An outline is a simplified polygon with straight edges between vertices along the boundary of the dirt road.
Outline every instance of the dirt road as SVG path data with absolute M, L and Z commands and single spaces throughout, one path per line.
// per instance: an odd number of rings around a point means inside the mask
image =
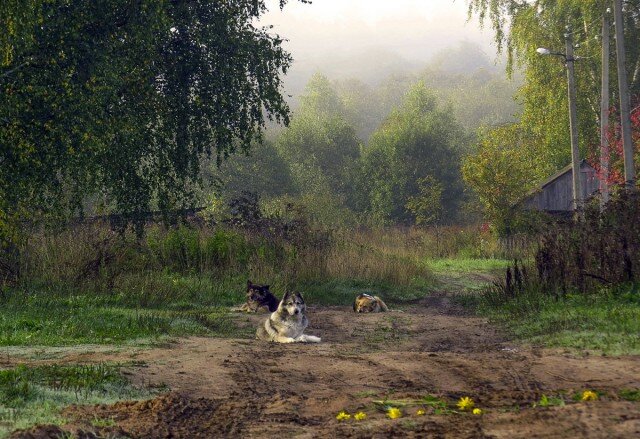
M 117 437 L 154 438 L 231 437 L 254 438 L 316 437 L 535 438 L 623 438 L 640 437 L 640 403 L 621 400 L 617 396 L 621 389 L 640 388 L 640 357 L 606 357 L 527 347 L 509 341 L 483 319 L 470 316 L 451 304 L 445 294 L 411 304 L 402 311 L 369 315 L 356 315 L 347 308 L 309 308 L 309 334 L 322 336 L 321 345 L 279 345 L 244 339 L 189 338 L 166 348 L 140 351 L 137 357 L 145 366 L 130 369 L 134 382 L 167 385 L 172 392 L 150 401 L 118 403 L 112 406 L 72 407 L 65 414 L 74 421 L 63 428 L 86 437 Z M 430 408 L 425 416 L 416 416 L 417 406 L 402 407 L 404 417 L 391 420 L 373 402 L 379 400 L 419 399 L 430 394 L 453 404 L 462 396 L 471 396 L 484 413 L 480 415 L 446 412 L 437 414 Z M 571 394 L 588 389 L 598 390 L 602 397 L 592 402 L 568 402 L 565 406 L 531 407 L 544 395 Z M 365 420 L 336 421 L 335 415 L 342 410 L 367 413 Z M 57 431 L 57 427 L 41 427 L 15 437 L 47 437 Z M 237 317 L 244 324 L 258 326 L 264 315 Z M 91 424 L 97 419 L 113 419 L 112 425 L 98 428 Z M 102 355 L 80 357 L 84 361 L 103 361 Z

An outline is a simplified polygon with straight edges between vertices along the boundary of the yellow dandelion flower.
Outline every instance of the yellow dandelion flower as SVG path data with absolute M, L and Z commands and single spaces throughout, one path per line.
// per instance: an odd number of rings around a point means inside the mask
M 423 409 L 419 409 L 418 411 L 417 409 L 416 415 L 420 416 L 424 416 L 426 413 L 427 412 Z
M 598 399 L 598 395 L 594 392 L 590 390 L 586 390 L 582 393 L 581 398 L 581 400 L 584 401 L 593 401 Z
M 393 408 L 389 408 L 387 412 L 387 416 L 392 419 L 396 419 L 402 417 L 402 413 L 400 409 L 392 407 Z
M 339 421 L 348 420 L 351 418 L 351 415 L 345 412 L 346 411 L 341 411 L 336 415 L 336 419 Z
M 472 412 L 475 415 L 480 415 L 484 412 L 479 408 L 474 408 Z
M 358 412 L 354 415 L 354 419 L 358 421 L 359 421 L 363 420 L 367 418 L 367 414 L 363 412 Z
M 469 397 L 464 397 L 460 398 L 459 402 L 457 403 L 457 407 L 461 410 L 469 410 L 473 408 L 474 406 L 474 401 Z

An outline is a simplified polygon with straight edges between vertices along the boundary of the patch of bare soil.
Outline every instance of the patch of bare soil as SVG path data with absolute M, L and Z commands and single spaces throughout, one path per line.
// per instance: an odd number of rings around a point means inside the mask
M 423 438 L 619 438 L 640 437 L 640 403 L 618 400 L 619 389 L 640 387 L 640 357 L 606 357 L 526 347 L 510 342 L 483 319 L 465 315 L 443 295 L 417 302 L 404 312 L 374 314 L 355 314 L 345 307 L 309 308 L 309 334 L 322 336 L 322 344 L 273 344 L 252 340 L 189 338 L 169 347 L 141 352 L 135 357 L 146 365 L 129 369 L 134 382 L 155 385 L 166 384 L 172 392 L 149 401 L 119 403 L 109 406 L 69 407 L 64 414 L 72 421 L 62 428 L 80 437 L 181 438 L 241 437 L 246 438 L 293 437 L 341 437 L 364 438 L 410 437 Z M 452 402 L 468 394 L 486 411 L 481 417 L 463 413 L 415 415 L 415 408 L 406 408 L 404 417 L 393 421 L 375 407 L 374 400 L 420 398 L 430 393 Z M 599 401 L 570 403 L 563 407 L 535 408 L 531 406 L 543 395 L 568 394 L 594 388 L 603 394 Z M 339 422 L 334 417 L 341 410 L 366 412 L 367 420 Z M 45 430 L 55 427 L 40 427 L 27 432 L 16 432 L 13 437 L 46 438 Z M 109 427 L 94 428 L 95 420 L 108 420 Z M 249 317 L 256 326 L 267 316 L 263 314 Z

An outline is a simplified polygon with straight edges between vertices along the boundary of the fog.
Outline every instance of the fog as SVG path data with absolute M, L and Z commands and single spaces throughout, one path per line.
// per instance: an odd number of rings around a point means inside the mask
M 281 11 L 276 0 L 269 0 L 270 11 L 263 17 L 262 24 L 274 26 L 273 31 L 288 40 L 285 45 L 295 59 L 286 81 L 286 92 L 295 96 L 299 93 L 309 77 L 315 72 L 321 72 L 333 79 L 356 78 L 372 85 L 392 74 L 418 71 L 435 56 L 464 42 L 477 44 L 493 61 L 497 57 L 490 30 L 481 30 L 477 19 L 467 20 L 467 6 L 464 0 L 316 0 L 311 4 L 303 4 L 293 0 Z

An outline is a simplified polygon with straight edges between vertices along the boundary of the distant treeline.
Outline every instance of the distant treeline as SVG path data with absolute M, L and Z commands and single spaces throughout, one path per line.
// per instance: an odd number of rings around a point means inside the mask
M 514 122 L 519 108 L 513 98 L 518 84 L 518 80 L 508 81 L 502 68 L 493 66 L 491 60 L 477 46 L 466 43 L 437 56 L 421 72 L 389 77 L 381 81 L 379 86 L 370 86 L 357 79 L 330 80 L 320 72 L 311 77 L 302 95 L 298 97 L 289 127 L 274 127 L 267 135 L 269 141 L 252 149 L 251 156 L 232 156 L 218 169 L 210 165 L 208 179 L 220 183 L 211 193 L 213 197 L 229 198 L 244 190 L 259 193 L 265 202 L 277 204 L 284 199 L 297 202 L 306 208 L 316 220 L 327 223 L 354 224 L 431 224 L 478 221 L 480 212 L 473 194 L 465 190 L 461 174 L 462 158 L 473 149 L 477 128 Z M 457 65 L 451 60 L 467 60 L 464 66 Z

